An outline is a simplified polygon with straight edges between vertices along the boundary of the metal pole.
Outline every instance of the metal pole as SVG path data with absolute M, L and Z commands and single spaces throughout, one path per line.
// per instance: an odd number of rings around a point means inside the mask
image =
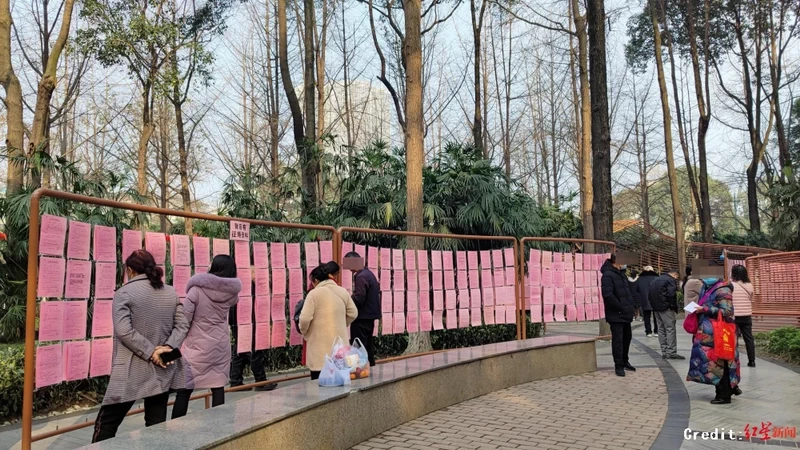
M 40 220 L 39 216 L 41 191 L 37 191 L 32 194 L 30 202 L 30 218 L 28 256 L 28 266 L 26 312 L 24 376 L 21 449 L 26 450 L 31 450 L 32 440 L 33 401 L 35 361 L 35 336 L 37 296 L 39 234 Z

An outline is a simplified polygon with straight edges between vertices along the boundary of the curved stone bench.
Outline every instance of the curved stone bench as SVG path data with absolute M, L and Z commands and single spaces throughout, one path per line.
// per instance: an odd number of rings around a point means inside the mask
M 536 380 L 595 371 L 597 367 L 594 338 L 573 336 L 554 336 L 459 349 L 397 361 L 376 366 L 368 379 L 353 381 L 349 387 L 322 388 L 310 380 L 197 413 L 89 446 L 84 448 L 113 450 L 158 449 L 347 449 L 375 435 L 434 411 L 495 391 Z

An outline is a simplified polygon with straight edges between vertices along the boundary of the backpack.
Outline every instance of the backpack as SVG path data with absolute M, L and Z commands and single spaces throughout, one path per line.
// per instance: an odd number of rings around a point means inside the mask
M 301 333 L 299 325 L 300 315 L 305 301 L 304 297 L 295 307 L 294 315 L 293 316 L 293 320 L 298 333 Z

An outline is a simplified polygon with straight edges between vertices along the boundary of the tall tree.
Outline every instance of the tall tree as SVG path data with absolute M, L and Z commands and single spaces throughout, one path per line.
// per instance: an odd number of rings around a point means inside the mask
M 482 112 L 482 108 L 481 89 L 482 91 L 481 78 L 482 42 L 481 42 L 484 18 L 489 0 L 480 0 L 479 3 L 475 0 L 470 0 L 470 8 L 473 39 L 473 47 L 474 53 L 473 57 L 474 77 L 474 108 L 472 126 L 472 136 L 475 147 L 483 152 L 484 157 L 489 158 L 488 149 L 484 148 L 483 138 L 484 128 L 484 122 Z
M 576 0 L 571 0 L 569 9 L 575 29 L 574 35 L 578 42 L 577 61 L 580 91 L 580 101 L 576 103 L 576 108 L 580 107 L 580 115 L 576 117 L 576 129 L 580 130 L 580 137 L 576 140 L 578 147 L 579 184 L 580 188 L 581 216 L 584 226 L 584 239 L 594 239 L 594 229 L 592 211 L 593 201 L 592 168 L 591 124 L 592 120 L 588 63 L 588 44 L 586 15 L 580 13 L 580 2 Z M 572 47 L 570 42 L 570 50 L 572 62 L 570 66 L 574 69 L 575 66 Z M 569 40 L 572 41 L 572 34 Z
M 6 123 L 6 135 L 5 144 L 8 155 L 8 168 L 6 194 L 11 195 L 22 189 L 24 181 L 24 171 L 23 166 L 18 159 L 25 154 L 23 149 L 24 141 L 23 103 L 21 85 L 13 67 L 11 45 L 11 31 L 13 22 L 11 13 L 9 0 L 0 0 L 0 83 L 3 87 L 6 95 L 4 101 L 7 110 Z

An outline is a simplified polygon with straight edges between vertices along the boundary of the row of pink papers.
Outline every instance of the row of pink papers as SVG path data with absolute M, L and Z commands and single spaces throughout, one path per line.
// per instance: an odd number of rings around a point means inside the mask
M 52 301 L 40 302 L 39 321 L 39 335 L 38 340 L 41 342 L 65 340 L 82 339 L 86 339 L 87 305 L 87 301 L 82 300 L 78 301 Z
M 89 341 L 75 341 L 37 347 L 35 365 L 35 385 L 37 389 L 59 383 L 63 381 L 72 381 L 84 379 L 88 376 L 94 377 L 107 375 L 111 374 L 113 349 L 113 339 L 108 338 Z

